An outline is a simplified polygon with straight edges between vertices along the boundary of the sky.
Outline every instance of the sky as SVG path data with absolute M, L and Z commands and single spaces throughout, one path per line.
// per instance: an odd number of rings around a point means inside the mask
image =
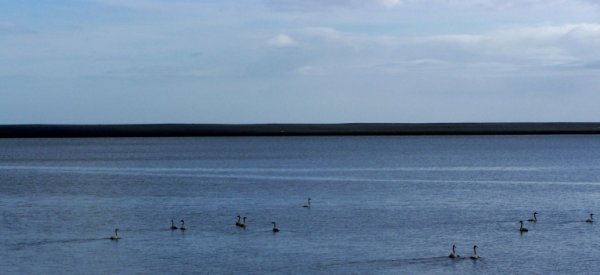
M 438 122 L 596 122 L 600 116 L 600 1 L 586 0 L 189 0 L 0 0 L 0 124 L 221 123 L 313 123 L 388 122 L 407 123 Z

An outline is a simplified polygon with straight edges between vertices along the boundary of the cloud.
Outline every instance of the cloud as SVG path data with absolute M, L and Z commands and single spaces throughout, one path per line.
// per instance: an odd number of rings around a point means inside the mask
M 591 0 L 413 0 L 412 3 L 424 2 L 428 2 L 432 4 L 444 4 L 462 6 L 471 6 L 488 8 L 499 9 L 518 9 L 526 7 L 556 6 L 565 5 L 598 5 L 597 1 Z
M 342 9 L 370 7 L 376 7 L 393 8 L 403 4 L 405 0 L 329 0 L 325 1 L 321 0 L 265 0 L 266 5 L 277 10 L 286 11 L 317 11 L 325 9 L 341 8 Z
M 296 45 L 297 43 L 292 37 L 286 34 L 279 34 L 267 41 L 267 45 L 274 47 L 288 47 Z
M 311 65 L 306 65 L 298 68 L 291 72 L 294 74 L 301 75 L 317 76 L 321 76 L 326 75 L 325 69 Z
M 386 7 L 390 8 L 401 5 L 404 2 L 400 0 L 378 0 L 374 2 L 381 4 Z
M 232 1 L 200 1 L 178 0 L 92 0 L 97 4 L 111 7 L 128 9 L 145 12 L 181 14 L 200 14 L 205 13 L 209 10 L 216 11 L 221 11 L 227 7 L 245 6 L 241 3 L 234 5 L 227 4 Z
M 331 9 L 362 9 L 366 7 L 381 7 L 389 9 L 405 6 L 424 5 L 432 6 L 439 5 L 482 8 L 498 10 L 519 9 L 530 7 L 546 7 L 569 6 L 598 7 L 600 3 L 594 0 L 329 0 L 325 1 L 319 0 L 262 0 L 270 7 L 282 11 L 319 11 Z
M 528 26 L 515 26 L 501 27 L 478 34 L 450 34 L 413 37 L 401 36 L 379 36 L 359 33 L 343 32 L 331 28 L 317 27 L 302 29 L 300 33 L 310 40 L 312 47 L 330 51 L 330 55 L 346 55 L 345 62 L 351 59 L 364 60 L 387 59 L 380 65 L 401 64 L 406 66 L 425 65 L 430 68 L 452 64 L 474 68 L 496 70 L 504 72 L 514 72 L 516 67 L 522 70 L 545 69 L 575 69 L 596 68 L 589 65 L 591 60 L 600 60 L 600 24 L 583 23 L 575 24 Z M 377 64 L 366 64 L 365 67 L 377 66 Z M 344 53 L 344 48 L 352 50 Z M 328 48 L 321 47 L 329 44 Z

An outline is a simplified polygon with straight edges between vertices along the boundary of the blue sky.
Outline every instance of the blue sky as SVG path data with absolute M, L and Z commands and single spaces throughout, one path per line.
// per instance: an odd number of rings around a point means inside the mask
M 328 123 L 351 122 L 421 122 L 598 121 L 600 114 L 600 2 L 589 0 L 251 0 L 244 1 L 138 0 L 58 0 L 14 1 L 0 0 L 0 124 L 41 123 Z

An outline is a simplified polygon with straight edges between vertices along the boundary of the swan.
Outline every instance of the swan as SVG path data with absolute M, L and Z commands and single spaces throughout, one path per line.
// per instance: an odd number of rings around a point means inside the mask
M 303 205 L 304 208 L 310 208 L 311 206 L 311 198 L 308 198 L 308 200 L 307 204 Z
M 591 223 L 593 222 L 593 215 L 595 214 L 591 213 L 590 212 L 590 216 L 586 221 L 586 222 Z
M 523 226 L 523 221 L 520 221 L 520 227 L 519 231 L 522 232 L 528 232 L 528 229 L 524 227 Z
M 111 240 L 118 240 L 121 238 L 118 236 L 118 232 L 119 230 L 117 227 L 114 232 L 115 232 L 115 235 L 110 237 Z
M 171 226 L 171 230 L 177 230 L 178 229 L 177 225 L 176 227 L 173 219 L 171 221 L 172 225 Z
M 235 225 L 239 227 L 242 227 L 242 223 L 240 222 L 241 218 L 239 214 L 237 217 L 236 225 L 235 223 Z
M 245 228 L 246 228 L 246 218 L 248 217 L 243 217 L 243 221 L 240 225 L 240 227 Z
M 184 224 L 184 220 L 179 221 L 181 222 L 180 230 L 182 230 L 182 231 L 187 229 Z
M 470 256 L 470 259 L 476 260 L 480 258 L 479 257 L 476 252 L 477 245 L 474 245 L 473 250 L 473 255 Z
M 456 253 L 455 249 L 456 247 L 453 243 L 452 250 L 451 254 L 447 257 L 452 258 L 457 258 L 461 257 Z
M 279 230 L 276 226 L 276 222 L 272 222 L 273 226 L 272 232 L 273 231 L 275 233 L 279 232 Z
M 536 214 L 539 214 L 536 212 L 533 213 L 533 218 L 528 219 L 529 222 L 537 222 L 537 219 Z

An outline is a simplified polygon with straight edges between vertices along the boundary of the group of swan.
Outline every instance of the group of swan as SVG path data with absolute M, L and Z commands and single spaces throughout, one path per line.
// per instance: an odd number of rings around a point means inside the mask
M 237 227 L 246 228 L 246 221 L 247 217 L 243 217 L 242 222 L 240 222 L 240 215 L 238 215 L 237 218 L 237 220 L 235 224 Z M 276 222 L 272 222 L 273 226 L 272 232 L 276 233 L 280 231 L 278 228 L 277 229 Z
M 452 247 L 452 251 L 450 255 L 448 257 L 453 259 L 460 258 L 460 254 L 459 256 L 456 252 L 456 247 L 454 244 Z M 476 251 L 477 247 L 477 245 L 474 245 L 473 248 L 473 253 L 469 258 L 473 260 L 478 260 L 479 258 Z
M 522 232 L 528 232 L 528 229 L 523 226 L 523 221 L 519 221 L 520 225 L 519 231 Z M 534 212 L 533 214 L 533 218 L 528 219 L 527 221 L 532 222 L 537 222 L 537 216 L 538 212 Z M 584 221 L 588 223 L 593 223 L 593 213 L 590 213 L 589 218 Z
M 235 224 L 238 227 L 246 228 L 246 221 L 247 217 L 243 217 L 243 222 L 240 222 L 241 217 L 240 216 L 240 215 L 237 216 L 237 220 Z
M 451 258 L 455 259 L 456 258 L 461 258 L 459 257 L 461 256 L 456 253 L 456 247 L 454 244 L 452 247 L 452 251 L 448 257 Z M 470 259 L 474 259 L 475 260 L 479 259 L 479 257 L 476 252 L 477 247 L 476 244 L 473 248 L 473 255 L 470 256 Z M 528 232 L 528 229 L 523 226 L 523 221 L 519 221 L 520 225 L 519 231 L 522 233 L 524 232 Z M 533 212 L 533 217 L 527 220 L 529 222 L 537 222 L 537 216 L 538 212 Z M 592 214 L 591 212 L 589 217 L 585 222 L 589 223 L 593 223 L 593 212 Z
M 186 230 L 187 228 L 185 227 L 184 220 L 180 220 L 181 226 L 178 228 L 175 224 L 173 218 L 171 221 L 171 230 L 175 230 L 179 229 L 182 230 Z
M 243 217 L 243 218 L 239 215 L 237 215 L 237 219 L 235 224 L 237 227 L 246 228 L 246 221 L 247 217 Z M 172 218 L 171 222 L 171 226 L 170 229 L 173 230 L 178 230 L 178 229 L 183 231 L 187 229 L 185 226 L 184 220 L 180 220 L 181 225 L 178 228 L 175 224 L 174 220 Z M 118 236 L 118 234 L 119 229 L 117 227 L 115 230 L 115 234 L 109 238 L 112 240 L 118 240 L 122 237 Z M 272 232 L 276 233 L 280 231 L 281 230 L 277 227 L 276 222 L 272 222 L 273 225 Z M 304 208 L 310 208 L 311 206 L 311 198 L 308 198 L 307 204 L 303 205 Z

